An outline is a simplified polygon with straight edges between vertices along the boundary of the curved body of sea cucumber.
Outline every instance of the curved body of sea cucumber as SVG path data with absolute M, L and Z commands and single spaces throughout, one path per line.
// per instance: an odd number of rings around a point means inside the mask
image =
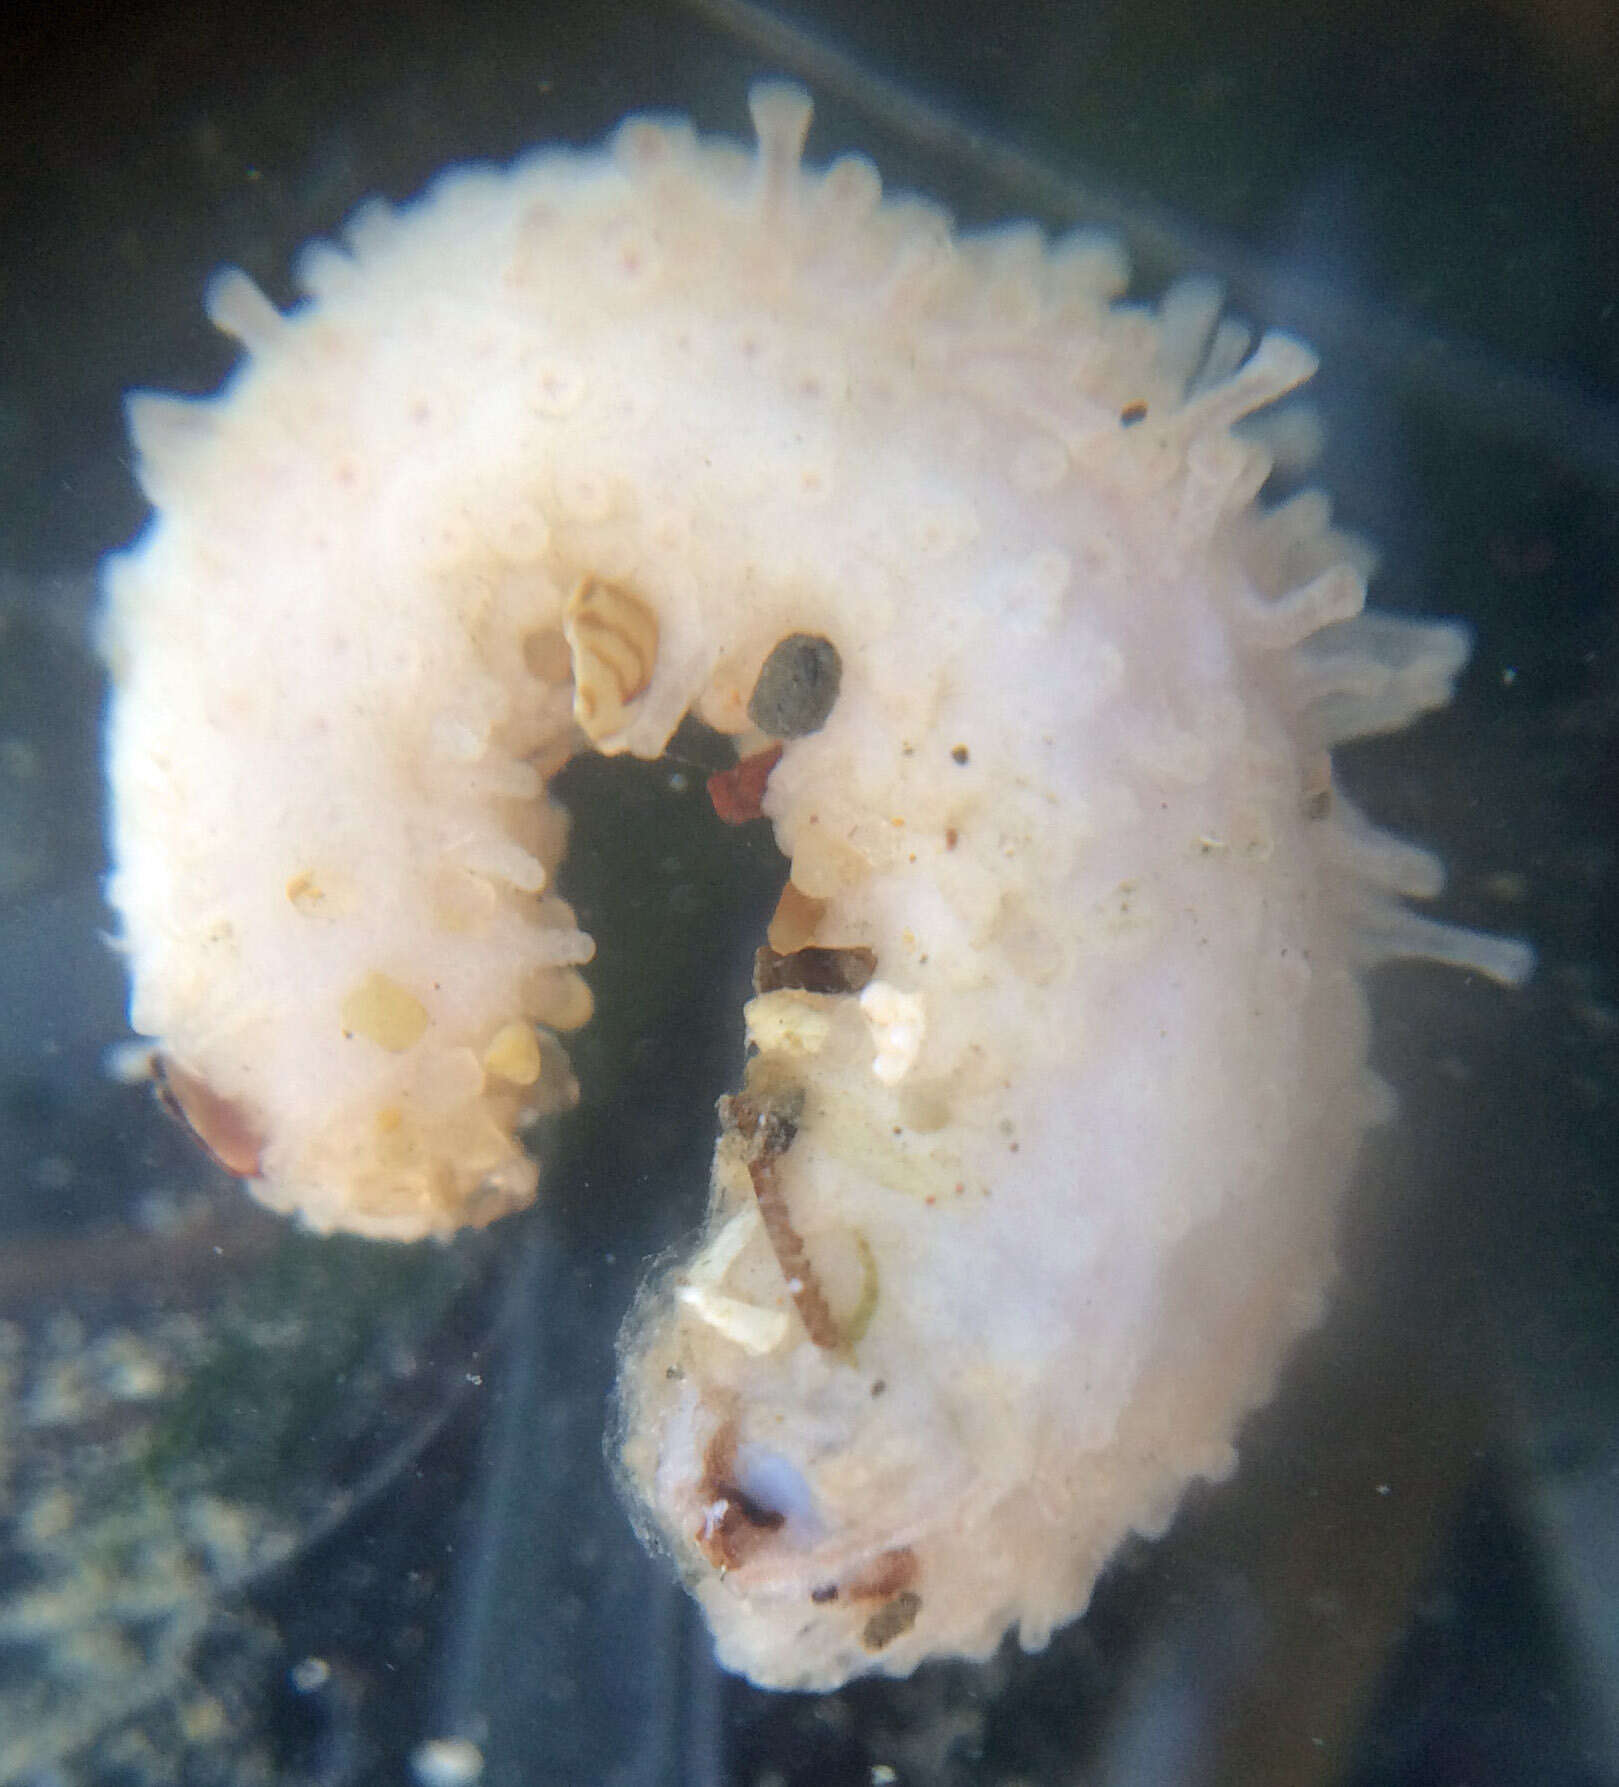
M 1013 1623 L 1031 1645 L 1075 1613 L 1122 1535 L 1162 1527 L 1188 1479 L 1229 1470 L 1235 1429 L 1322 1300 L 1337 1202 L 1380 1098 L 1366 1071 L 1360 963 L 1391 952 L 1450 956 L 1513 979 L 1523 953 L 1417 920 L 1400 900 L 1438 887 L 1433 860 L 1374 831 L 1331 792 L 1329 747 L 1442 703 L 1466 650 L 1459 631 L 1365 616 L 1354 552 L 1312 497 L 1260 512 L 1266 452 L 1235 426 L 1310 375 L 1309 353 L 1284 336 L 1249 344 L 1192 286 L 1153 312 L 1123 307 L 1113 251 L 1024 229 L 963 238 L 928 204 L 886 198 L 865 161 L 801 170 L 807 101 L 773 88 L 756 95 L 757 155 L 652 121 L 627 124 L 607 151 L 451 174 L 406 212 L 372 209 L 300 267 L 311 302 L 282 317 L 238 274 L 216 281 L 209 308 L 249 355 L 218 400 L 131 403 L 152 526 L 107 572 L 115 877 L 136 1029 L 157 1038 L 188 1114 L 264 1200 L 317 1226 L 409 1238 L 491 1219 L 534 1193 L 518 1124 L 572 1095 L 559 1032 L 588 1016 L 587 940 L 547 888 L 566 840 L 546 779 L 580 745 L 656 756 L 688 711 L 761 751 L 761 718 L 787 734 L 763 799 L 790 867 L 768 985 L 750 1005 L 748 1083 L 726 1107 L 709 1232 L 694 1259 L 648 1291 L 625 1336 L 619 1449 L 644 1523 L 678 1556 L 729 1664 L 768 1684 L 822 1686 L 941 1652 L 984 1654 Z M 787 640 L 799 665 L 756 694 L 761 669 Z

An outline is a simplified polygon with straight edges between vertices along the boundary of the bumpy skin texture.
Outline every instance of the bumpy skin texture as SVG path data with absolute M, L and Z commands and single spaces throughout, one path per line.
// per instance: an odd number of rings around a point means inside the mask
M 619 1447 L 639 1517 L 693 1583 L 727 1664 L 771 1685 L 821 1687 L 942 1652 L 985 1654 L 1011 1624 L 1034 1646 L 1077 1610 L 1121 1537 L 1163 1526 L 1187 1480 L 1230 1470 L 1233 1436 L 1328 1283 L 1334 1211 L 1380 1097 L 1367 1072 L 1359 958 L 1431 952 L 1513 977 L 1521 955 L 1417 921 L 1398 900 L 1438 886 L 1432 860 L 1375 832 L 1333 796 L 1328 747 L 1442 702 L 1466 651 L 1458 632 L 1363 616 L 1355 554 L 1311 497 L 1266 515 L 1252 504 L 1270 462 L 1234 425 L 1309 376 L 1310 355 L 1282 336 L 1249 345 L 1194 285 L 1151 312 L 1121 307 L 1114 251 L 1025 229 L 961 239 L 929 205 L 884 199 L 868 163 L 799 169 L 808 102 L 779 87 L 755 95 L 756 156 L 667 124 L 629 123 L 607 151 L 450 175 L 407 212 L 369 211 L 300 269 L 313 302 L 282 318 L 237 274 L 216 282 L 210 309 L 250 354 L 219 400 L 131 406 L 153 525 L 107 573 L 116 902 L 133 980 L 133 1025 L 158 1040 L 184 1107 L 265 1200 L 318 1226 L 409 1238 L 492 1219 L 535 1189 L 515 1127 L 573 1093 L 557 1032 L 587 1017 L 586 940 L 545 887 L 566 842 L 544 781 L 576 747 L 656 755 L 689 710 L 758 754 L 786 733 L 762 798 L 790 867 L 744 1087 L 725 1107 L 709 1230 L 693 1260 L 649 1289 L 625 1332 Z M 805 689 L 754 686 L 778 643 L 793 638 Z

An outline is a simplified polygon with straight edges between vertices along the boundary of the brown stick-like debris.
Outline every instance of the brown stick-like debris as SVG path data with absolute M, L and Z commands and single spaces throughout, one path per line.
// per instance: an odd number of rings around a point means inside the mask
M 743 1093 L 720 1100 L 721 1122 L 744 1139 L 747 1165 L 766 1234 L 811 1341 L 826 1351 L 841 1351 L 845 1338 L 820 1286 L 803 1240 L 792 1224 L 784 1192 L 777 1177 L 776 1163 L 791 1145 L 796 1133 L 796 1113 L 788 1100 Z

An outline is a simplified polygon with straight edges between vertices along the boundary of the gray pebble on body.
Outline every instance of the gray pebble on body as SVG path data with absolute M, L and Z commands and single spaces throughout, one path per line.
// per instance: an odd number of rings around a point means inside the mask
M 823 726 L 837 700 L 841 678 L 841 660 L 835 647 L 825 638 L 807 634 L 791 634 L 776 644 L 761 669 L 748 704 L 748 717 L 762 731 L 776 738 L 794 738 L 814 733 Z

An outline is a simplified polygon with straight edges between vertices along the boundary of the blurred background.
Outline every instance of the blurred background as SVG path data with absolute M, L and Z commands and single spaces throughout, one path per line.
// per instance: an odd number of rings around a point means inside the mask
M 0 1783 L 499 1783 L 697 1787 L 1156 1787 L 1160 1782 L 1450 1787 L 1619 1782 L 1619 168 L 1619 14 L 1604 0 L 1437 0 L 1430 5 L 1088 0 L 1063 5 L 863 0 L 199 5 L 13 2 L 0 37 L 0 1775 Z M 1144 296 L 1180 272 L 1213 273 L 1239 313 L 1311 339 L 1338 516 L 1382 545 L 1381 606 L 1467 619 L 1477 650 L 1455 706 L 1412 732 L 1350 753 L 1344 776 L 1378 818 L 1440 849 L 1453 871 L 1444 914 L 1534 940 L 1542 966 L 1517 994 L 1423 965 L 1379 973 L 1376 1055 L 1404 1110 L 1370 1151 L 1333 1310 L 1244 1435 L 1236 1480 L 1192 1494 L 1166 1540 L 1128 1549 L 1051 1649 L 813 1697 L 766 1695 L 719 1674 L 686 1599 L 630 1535 L 602 1459 L 614 1333 L 646 1265 L 700 1219 L 716 1098 L 738 1071 L 745 960 L 781 877 L 763 825 L 725 832 L 706 807 L 700 763 L 572 765 L 564 791 L 580 816 L 562 888 L 598 939 L 596 1023 L 574 1042 L 584 1104 L 544 1145 L 555 1165 L 537 1210 L 451 1247 L 389 1248 L 304 1236 L 261 1214 L 107 1061 L 124 1033 L 121 973 L 103 937 L 98 668 L 90 641 L 96 563 L 142 525 L 119 406 L 129 387 L 207 392 L 232 361 L 199 307 L 207 274 L 235 262 L 286 303 L 293 251 L 373 194 L 404 200 L 446 162 L 598 138 L 627 111 L 657 107 L 746 138 L 746 85 L 761 73 L 795 76 L 815 94 L 812 160 L 855 147 L 971 224 L 1100 222 L 1129 244 Z

